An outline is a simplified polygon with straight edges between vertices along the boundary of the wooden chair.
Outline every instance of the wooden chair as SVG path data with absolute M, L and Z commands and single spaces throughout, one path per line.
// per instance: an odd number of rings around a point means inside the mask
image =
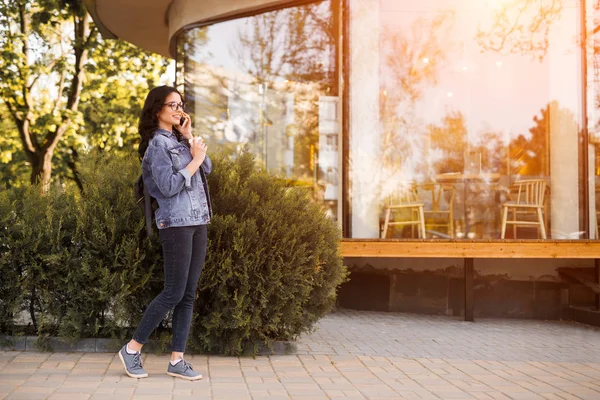
M 444 229 L 450 238 L 454 238 L 454 210 L 455 189 L 453 185 L 442 184 L 438 183 L 431 183 L 418 186 L 417 190 L 419 197 L 425 204 L 424 210 L 425 224 L 427 229 L 433 229 L 440 228 Z
M 386 199 L 384 224 L 382 232 L 382 238 L 386 238 L 389 227 L 394 225 L 401 226 L 409 225 L 418 227 L 418 233 L 420 238 L 426 238 L 424 212 L 424 203 L 418 200 L 415 188 L 408 188 L 391 196 Z
M 542 179 L 532 179 L 530 180 L 520 180 L 513 183 L 512 191 L 514 200 L 509 201 L 502 204 L 502 217 L 501 238 L 505 239 L 506 226 L 509 224 L 513 225 L 514 238 L 516 238 L 516 228 L 520 226 L 538 226 L 538 234 L 543 239 L 547 239 L 544 215 L 546 188 L 546 181 Z M 512 219 L 508 220 L 508 211 L 512 211 Z

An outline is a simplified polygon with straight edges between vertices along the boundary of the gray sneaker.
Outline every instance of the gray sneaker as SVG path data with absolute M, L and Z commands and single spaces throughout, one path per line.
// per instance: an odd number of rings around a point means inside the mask
M 148 375 L 142 366 L 141 354 L 142 353 L 138 352 L 132 355 L 126 352 L 126 345 L 124 345 L 118 354 L 120 359 L 122 362 L 125 369 L 127 375 L 133 378 L 144 378 L 148 377 Z
M 169 362 L 167 374 L 171 376 L 180 378 L 191 381 L 202 379 L 202 375 L 198 372 L 194 371 L 192 365 L 182 359 L 177 364 L 173 365 Z

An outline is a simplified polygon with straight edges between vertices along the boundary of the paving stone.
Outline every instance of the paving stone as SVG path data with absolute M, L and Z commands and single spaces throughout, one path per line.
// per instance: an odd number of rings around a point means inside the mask
M 5 399 L 8 400 L 46 400 L 50 394 L 42 393 L 26 393 L 15 392 L 8 394 Z
M 113 391 L 114 397 L 115 399 L 128 398 L 133 395 L 135 389 L 133 388 L 118 388 Z
M 92 394 L 79 391 L 80 392 L 70 392 L 62 390 L 58 390 L 52 394 L 48 399 L 51 400 L 72 400 L 87 399 L 91 398 Z
M 135 396 L 142 395 L 158 395 L 167 396 L 171 395 L 173 391 L 173 387 L 137 387 L 134 393 Z
M 600 329 L 555 321 L 534 321 L 510 319 L 480 319 L 471 325 L 452 317 L 352 311 L 343 310 L 329 315 L 319 321 L 314 332 L 303 336 L 297 341 L 297 354 L 260 355 L 256 357 L 224 357 L 208 355 L 185 355 L 204 378 L 200 381 L 190 382 L 170 377 L 165 374 L 169 354 L 157 355 L 144 352 L 144 367 L 151 373 L 149 378 L 137 380 L 127 377 L 115 352 L 47 353 L 36 351 L 0 351 L 0 399 L 159 399 L 321 399 L 470 399 L 600 399 Z M 29 347 L 34 339 L 27 338 Z
M 17 395 L 30 395 L 34 397 L 41 394 L 47 396 L 49 395 L 57 389 L 50 387 L 17 387 L 9 396 L 14 394 Z

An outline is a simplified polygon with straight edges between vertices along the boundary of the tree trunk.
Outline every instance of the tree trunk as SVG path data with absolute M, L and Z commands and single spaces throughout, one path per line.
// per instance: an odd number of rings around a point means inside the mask
M 50 181 L 52 166 L 53 147 L 52 149 L 43 150 L 39 150 L 35 153 L 31 153 L 29 159 L 31 163 L 32 168 L 31 181 L 32 184 L 42 183 L 42 189 L 44 192 L 47 188 Z
M 34 286 L 31 290 L 29 305 L 29 311 L 31 320 L 36 334 L 38 333 L 38 329 L 35 311 L 35 305 L 34 305 L 36 298 L 35 288 Z
M 79 159 L 79 155 L 77 151 L 74 147 L 71 147 L 71 156 L 70 160 L 67 161 L 67 164 L 73 175 L 73 178 L 80 192 L 83 192 L 83 185 L 78 172 L 77 163 Z
M 19 116 L 16 109 L 8 104 L 13 119 L 19 130 L 21 141 L 31 165 L 31 173 L 30 180 L 33 185 L 41 183 L 43 192 L 47 191 L 52 171 L 52 159 L 54 150 L 71 123 L 71 114 L 77 112 L 84 78 L 84 66 L 87 61 L 90 44 L 97 34 L 96 28 L 90 30 L 90 20 L 87 14 L 82 17 L 73 14 L 74 35 L 73 42 L 73 52 L 75 57 L 74 72 L 67 99 L 67 103 L 59 126 L 53 131 L 47 132 L 41 144 L 31 129 L 32 117 L 31 118 L 32 101 L 25 101 L 26 111 L 23 118 Z M 27 37 L 30 31 L 29 26 L 29 16 L 23 8 L 21 19 L 22 23 L 21 30 L 22 34 Z M 29 99 L 30 91 L 25 80 L 24 87 L 25 99 Z M 29 54 L 26 39 L 23 50 L 23 54 Z M 81 184 L 75 176 L 77 183 L 81 190 Z

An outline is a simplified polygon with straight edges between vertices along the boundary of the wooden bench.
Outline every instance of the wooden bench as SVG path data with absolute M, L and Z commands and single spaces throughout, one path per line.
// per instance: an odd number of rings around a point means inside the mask
M 465 321 L 474 321 L 474 291 L 473 287 L 474 271 L 474 259 L 505 258 L 535 258 L 544 259 L 548 258 L 569 259 L 595 259 L 595 282 L 600 284 L 600 241 L 580 240 L 509 240 L 502 241 L 470 240 L 459 241 L 445 240 L 409 240 L 387 239 L 342 239 L 340 246 L 342 255 L 349 258 L 374 257 L 403 258 L 464 258 L 464 282 L 465 292 L 464 317 Z M 600 296 L 596 295 L 596 308 L 600 310 Z

